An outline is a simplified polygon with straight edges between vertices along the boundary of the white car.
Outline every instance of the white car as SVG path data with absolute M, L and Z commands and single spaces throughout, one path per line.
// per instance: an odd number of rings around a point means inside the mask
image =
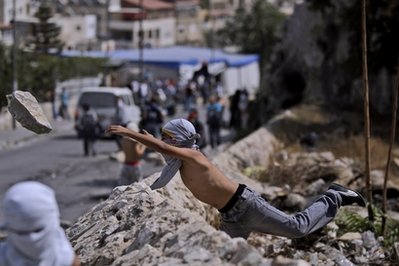
M 100 130 L 103 136 L 107 136 L 105 133 L 105 129 L 116 121 L 117 107 L 117 99 L 118 95 L 123 101 L 125 106 L 125 114 L 129 122 L 133 122 L 138 125 L 141 119 L 141 112 L 139 107 L 135 104 L 132 92 L 128 88 L 112 87 L 88 87 L 82 89 L 78 99 L 77 106 L 75 113 L 75 128 L 79 137 L 80 135 L 79 128 L 77 124 L 83 111 L 82 106 L 87 103 L 97 114 L 99 122 Z

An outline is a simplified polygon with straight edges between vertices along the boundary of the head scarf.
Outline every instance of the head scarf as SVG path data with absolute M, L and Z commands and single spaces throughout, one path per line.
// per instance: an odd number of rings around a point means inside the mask
M 5 244 L 1 248 L 0 253 L 5 255 L 0 261 L 6 261 L 5 265 L 15 265 L 20 266 L 41 265 L 68 266 L 72 265 L 75 255 L 74 251 L 63 230 L 60 226 L 59 211 L 53 190 L 47 186 L 37 182 L 31 181 L 19 183 L 13 186 L 6 192 L 3 203 L 5 222 L 3 226 L 8 234 Z
M 199 149 L 195 142 L 201 136 L 196 133 L 194 126 L 188 121 L 184 119 L 175 119 L 165 124 L 165 125 L 162 129 L 162 133 L 172 138 L 165 140 L 166 143 L 172 145 L 179 147 L 186 148 Z M 167 155 L 163 155 L 166 161 L 167 165 L 163 169 L 160 176 L 151 186 L 152 190 L 164 187 L 175 175 L 181 166 L 181 160 Z

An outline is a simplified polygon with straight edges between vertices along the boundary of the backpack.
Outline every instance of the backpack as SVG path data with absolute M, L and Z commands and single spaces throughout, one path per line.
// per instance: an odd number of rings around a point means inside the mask
M 85 135 L 90 135 L 94 136 L 96 132 L 97 123 L 93 114 L 89 113 L 84 113 L 81 119 L 81 125 L 82 133 Z
M 207 122 L 209 126 L 214 127 L 219 127 L 221 124 L 221 112 L 217 110 L 217 107 L 213 106 L 211 106 L 207 111 Z

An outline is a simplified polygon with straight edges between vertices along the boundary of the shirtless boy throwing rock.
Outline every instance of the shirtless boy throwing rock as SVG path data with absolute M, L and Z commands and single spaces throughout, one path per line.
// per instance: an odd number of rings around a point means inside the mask
M 160 140 L 147 133 L 140 133 L 121 126 L 113 125 L 108 128 L 109 133 L 132 138 L 163 155 L 167 163 L 158 179 L 151 185 L 151 189 L 157 189 L 166 185 L 179 170 L 183 182 L 197 199 L 218 209 L 221 214 L 222 222 L 220 228 L 232 237 L 240 237 L 247 238 L 252 231 L 294 238 L 302 237 L 323 227 L 332 220 L 341 206 L 356 203 L 361 206 L 366 206 L 365 200 L 359 193 L 336 184 L 332 184 L 324 194 L 303 211 L 292 214 L 287 214 L 270 205 L 260 194 L 244 184 L 240 184 L 229 179 L 208 160 L 195 143 L 200 136 L 196 133 L 193 125 L 185 119 L 175 119 L 165 124 L 161 131 L 162 139 Z

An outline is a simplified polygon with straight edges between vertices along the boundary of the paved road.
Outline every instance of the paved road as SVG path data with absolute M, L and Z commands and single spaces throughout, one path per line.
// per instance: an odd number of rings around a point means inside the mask
M 114 160 L 110 160 L 110 154 L 116 151 L 117 147 L 113 140 L 100 140 L 97 144 L 99 154 L 95 157 L 84 157 L 83 154 L 81 140 L 77 139 L 71 123 L 70 128 L 56 134 L 43 136 L 35 138 L 19 146 L 0 151 L 0 195 L 4 195 L 5 191 L 13 184 L 20 181 L 27 180 L 36 180 L 45 183 L 55 189 L 61 212 L 61 218 L 68 221 L 74 221 L 81 215 L 104 198 L 116 185 L 117 180 L 121 165 L 120 163 Z M 145 176 L 160 171 L 160 166 L 152 162 L 144 162 L 143 169 Z

